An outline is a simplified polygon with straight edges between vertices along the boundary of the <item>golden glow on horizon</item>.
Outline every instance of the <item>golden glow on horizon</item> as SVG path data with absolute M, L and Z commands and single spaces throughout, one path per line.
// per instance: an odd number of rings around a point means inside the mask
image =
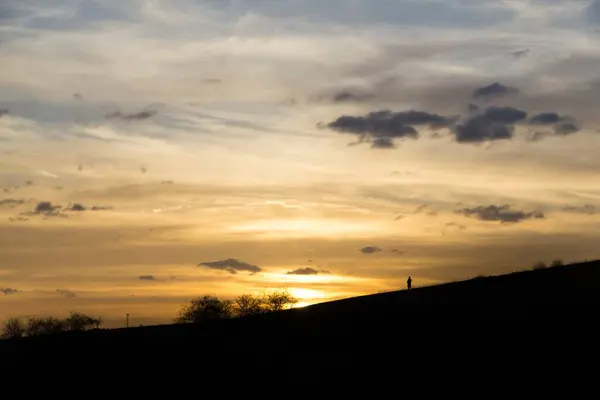
M 229 230 L 235 233 L 250 233 L 278 237 L 330 237 L 336 235 L 352 236 L 368 234 L 368 233 L 379 232 L 385 227 L 385 224 L 376 220 L 366 221 L 362 220 L 356 221 L 329 218 L 315 219 L 298 219 L 291 218 L 287 219 L 266 219 L 258 221 L 254 221 L 231 226 Z

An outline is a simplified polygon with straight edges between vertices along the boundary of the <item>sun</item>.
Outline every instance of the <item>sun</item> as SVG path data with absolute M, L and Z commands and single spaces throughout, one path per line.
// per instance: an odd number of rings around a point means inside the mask
M 326 298 L 325 294 L 323 291 L 311 289 L 303 288 L 288 288 L 288 292 L 297 299 L 301 301 L 312 300 L 320 300 Z

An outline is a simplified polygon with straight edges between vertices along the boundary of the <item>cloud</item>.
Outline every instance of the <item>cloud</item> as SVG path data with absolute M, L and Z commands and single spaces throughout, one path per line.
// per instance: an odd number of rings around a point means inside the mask
M 525 57 L 530 53 L 530 49 L 528 48 L 526 49 L 519 50 L 517 51 L 511 52 L 511 55 L 516 59 L 520 59 Z
M 72 298 L 73 298 L 77 297 L 76 293 L 72 291 L 64 289 L 57 289 L 56 292 L 57 293 L 65 297 Z
M 377 148 L 388 148 L 393 147 L 392 139 L 403 138 L 410 138 L 414 139 L 418 138 L 418 133 L 414 126 L 427 126 L 434 129 L 437 128 L 447 127 L 451 123 L 453 119 L 422 111 L 413 110 L 394 112 L 387 110 L 375 111 L 362 116 L 341 116 L 335 120 L 325 125 L 327 128 L 343 133 L 347 133 L 359 136 L 359 142 L 366 141 L 373 142 L 372 147 Z
M 111 210 L 115 207 L 109 206 L 93 206 L 91 209 L 91 211 L 100 211 Z
M 106 115 L 107 120 L 108 119 L 134 120 L 144 120 L 149 119 L 156 115 L 158 111 L 152 110 L 147 110 L 134 113 L 123 113 L 119 111 L 113 112 Z
M 16 289 L 12 288 L 0 288 L 0 292 L 4 293 L 6 295 L 10 295 L 20 293 L 20 291 Z
M 374 246 L 367 246 L 360 249 L 359 250 L 361 253 L 366 254 L 373 254 L 379 252 L 383 251 L 382 250 L 381 248 Z
M 360 116 L 354 116 L 344 115 L 326 124 L 318 123 L 318 127 L 325 127 L 338 132 L 356 135 L 359 140 L 353 144 L 370 142 L 373 149 L 390 149 L 395 148 L 394 140 L 407 138 L 418 139 L 420 135 L 416 128 L 420 126 L 433 130 L 447 127 L 458 143 L 471 144 L 502 140 L 509 140 L 513 138 L 516 125 L 547 126 L 553 126 L 553 134 L 565 136 L 581 130 L 572 117 L 562 116 L 554 112 L 544 112 L 536 114 L 527 120 L 528 112 L 511 106 L 491 106 L 483 108 L 475 104 L 468 104 L 468 112 L 464 115 L 444 116 L 433 112 L 413 110 L 394 112 L 388 110 L 376 111 Z M 474 97 L 488 99 L 492 96 L 504 96 L 514 92 L 518 89 L 495 83 L 490 85 L 476 89 L 473 93 Z M 551 134 L 544 132 L 534 133 L 534 142 Z
M 550 125 L 555 124 L 560 122 L 565 118 L 554 112 L 543 112 L 545 113 L 540 113 L 533 116 L 529 118 L 528 123 L 535 125 Z
M 94 206 L 90 208 L 85 207 L 82 203 L 73 203 L 66 207 L 62 207 L 61 205 L 56 205 L 47 201 L 43 201 L 38 203 L 33 211 L 28 212 L 20 214 L 23 216 L 40 215 L 47 217 L 53 217 L 51 216 L 61 217 L 68 217 L 67 211 L 68 212 L 100 211 L 112 209 L 112 207 L 100 206 Z
M 43 201 L 37 204 L 35 208 L 30 214 L 36 215 L 53 216 L 57 216 L 64 215 L 60 212 L 61 206 L 59 205 L 53 205 L 51 202 Z
M 5 206 L 12 208 L 21 205 L 25 204 L 25 200 L 23 199 L 18 199 L 7 198 L 3 199 L 0 199 L 0 207 Z
M 506 86 L 498 82 L 496 82 L 487 86 L 478 88 L 474 90 L 472 94 L 472 98 L 476 100 L 483 100 L 487 101 L 495 98 L 518 94 L 519 92 L 518 88 L 510 87 Z
M 460 224 L 456 222 L 449 222 L 445 224 L 441 232 L 443 236 L 444 235 L 445 235 L 449 229 L 454 229 L 458 231 L 464 231 L 466 228 L 466 226 L 462 224 Z
M 79 212 L 82 211 L 86 211 L 87 209 L 86 207 L 79 203 L 74 203 L 69 207 L 64 210 Z
M 553 130 L 556 135 L 569 135 L 578 132 L 580 129 L 578 125 L 574 122 L 573 118 L 566 116 L 562 116 L 555 112 L 543 112 L 530 117 L 527 122 L 528 124 L 536 126 L 553 126 Z M 534 139 L 539 139 L 547 136 L 550 134 L 543 132 L 538 132 L 534 135 Z
M 579 131 L 579 127 L 574 123 L 570 122 L 563 122 L 565 123 L 558 124 L 554 126 L 554 130 L 555 134 L 560 135 L 569 135 L 575 133 Z
M 330 273 L 329 271 L 323 270 L 318 270 L 308 267 L 304 268 L 299 268 L 295 270 L 287 272 L 288 275 L 316 275 L 320 273 Z
M 9 114 L 9 110 L 5 108 L 0 108 L 0 118 L 2 118 L 4 116 Z
M 598 210 L 597 207 L 591 204 L 583 204 L 585 205 L 577 206 L 566 206 L 561 209 L 566 212 L 576 213 L 580 213 L 590 215 L 596 214 Z
M 231 274 L 235 274 L 239 271 L 247 271 L 253 274 L 261 272 L 263 270 L 258 266 L 254 265 L 241 261 L 231 258 L 223 260 L 208 262 L 203 262 L 197 265 L 200 266 L 204 266 L 213 269 L 222 270 L 227 272 Z
M 154 275 L 141 275 L 143 276 L 139 276 L 139 280 L 148 281 L 156 281 L 156 279 Z
M 485 109 L 483 112 L 477 111 L 460 123 L 456 124 L 452 129 L 457 142 L 462 143 L 478 143 L 486 141 L 502 140 L 511 139 L 513 136 L 515 123 L 523 121 L 527 116 L 527 112 L 509 106 L 499 107 L 492 106 Z
M 376 138 L 372 140 L 371 148 L 378 149 L 389 149 L 394 148 L 396 147 L 392 139 L 387 137 L 384 137 L 380 138 Z
M 346 89 L 344 90 L 334 91 L 333 93 L 317 95 L 310 99 L 316 102 L 325 101 L 332 103 L 352 103 L 365 102 L 374 99 L 375 95 L 372 93 L 359 93 L 363 90 L 350 90 Z
M 499 221 L 503 223 L 517 223 L 529 219 L 541 219 L 545 218 L 544 212 L 536 211 L 528 212 L 517 210 L 511 210 L 510 205 L 503 205 L 499 206 L 495 205 L 491 205 L 487 206 L 479 206 L 471 208 L 464 208 L 456 212 L 462 214 L 468 217 L 472 217 L 484 221 Z
M 600 22 L 600 0 L 593 0 L 588 6 L 583 9 L 582 13 L 585 20 L 592 24 L 596 24 Z

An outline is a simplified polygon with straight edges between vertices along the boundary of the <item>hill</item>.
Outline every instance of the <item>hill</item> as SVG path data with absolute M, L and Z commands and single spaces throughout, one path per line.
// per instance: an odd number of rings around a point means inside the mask
M 445 351 L 464 345 L 470 337 L 469 352 L 477 348 L 477 341 L 501 339 L 506 344 L 516 335 L 532 344 L 539 344 L 544 335 L 565 333 L 568 326 L 570 334 L 576 333 L 582 341 L 587 328 L 594 326 L 600 298 L 600 261 L 596 261 L 490 277 L 485 277 L 433 286 L 339 300 L 282 312 L 194 325 L 168 325 L 59 334 L 51 336 L 0 341 L 0 359 L 3 366 L 15 370 L 43 365 L 49 360 L 60 360 L 62 366 L 80 366 L 82 358 L 96 365 L 110 365 L 122 359 L 130 369 L 161 368 L 168 370 L 199 360 L 216 368 L 227 368 L 240 363 L 258 368 L 274 368 L 292 363 L 297 368 L 338 370 L 356 364 L 361 357 L 398 358 L 428 351 Z

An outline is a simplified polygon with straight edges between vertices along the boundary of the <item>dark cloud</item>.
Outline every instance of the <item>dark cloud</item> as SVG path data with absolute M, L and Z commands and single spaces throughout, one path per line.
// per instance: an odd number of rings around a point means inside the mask
M 342 91 L 337 93 L 332 96 L 332 101 L 337 103 L 342 102 L 358 102 L 370 99 L 373 95 L 365 94 L 359 94 L 348 91 Z
M 75 211 L 77 212 L 81 211 L 85 211 L 87 210 L 86 207 L 79 203 L 74 203 L 69 207 L 65 210 L 71 211 Z
M 4 116 L 4 115 L 8 115 L 9 114 L 9 110 L 5 108 L 0 108 L 0 118 Z
M 381 248 L 374 246 L 367 246 L 360 249 L 359 250 L 361 253 L 366 254 L 373 254 L 379 252 L 383 251 L 382 250 Z
M 61 209 L 61 205 L 54 205 L 50 202 L 43 201 L 38 203 L 35 208 L 30 214 L 36 215 L 53 216 L 62 216 Z
M 486 141 L 509 139 L 513 137 L 515 123 L 523 121 L 527 116 L 527 112 L 511 107 L 488 107 L 483 112 L 479 111 L 474 113 L 461 122 L 453 126 L 452 130 L 458 143 L 478 143 Z
M 287 272 L 288 275 L 316 275 L 320 273 L 330 273 L 329 271 L 323 270 L 318 270 L 308 267 L 306 268 L 301 268 L 291 271 Z
M 202 266 L 212 269 L 222 270 L 227 272 L 231 274 L 235 274 L 239 271 L 247 271 L 253 274 L 261 272 L 263 270 L 258 266 L 254 265 L 241 261 L 231 258 L 228 259 L 210 262 L 203 262 L 197 265 Z
M 118 111 L 105 115 L 107 119 L 135 120 L 143 120 L 151 118 L 157 114 L 157 111 L 153 110 L 146 110 L 141 112 L 133 113 L 129 113 L 129 114 Z
M 156 277 L 155 279 L 154 275 L 144 275 L 137 277 L 140 279 L 138 280 L 149 281 L 156 281 Z
M 25 204 L 25 200 L 23 199 L 18 199 L 7 198 L 3 199 L 0 199 L 0 207 L 5 206 L 12 208 L 21 205 Z
M 389 149 L 394 148 L 396 147 L 392 139 L 387 137 L 383 137 L 381 138 L 376 138 L 372 140 L 371 144 L 371 148 L 378 149 Z
M 590 23 L 595 24 L 599 23 L 600 21 L 600 0 L 593 0 L 588 6 L 583 9 L 583 15 L 584 19 Z
M 57 293 L 65 297 L 72 298 L 73 298 L 77 297 L 76 293 L 73 292 L 69 290 L 63 289 L 57 289 L 56 292 Z
M 562 121 L 564 119 L 560 115 L 554 112 L 545 112 L 533 116 L 529 118 L 528 123 L 536 125 L 552 125 Z
M 397 112 L 393 112 L 388 110 L 375 111 L 363 116 L 342 116 L 331 122 L 326 125 L 328 128 L 339 132 L 353 134 L 358 136 L 360 142 L 373 142 L 372 147 L 377 148 L 388 148 L 393 147 L 392 139 L 403 138 L 410 138 L 417 139 L 418 133 L 414 126 L 426 126 L 435 129 L 449 126 L 454 119 L 422 111 L 413 110 Z
M 527 122 L 532 125 L 547 126 L 553 125 L 553 130 L 556 135 L 567 135 L 578 132 L 580 130 L 578 126 L 571 117 L 561 116 L 555 112 L 544 112 L 531 117 Z M 548 135 L 549 133 L 539 132 L 534 139 L 540 139 Z
M 517 94 L 519 93 L 519 90 L 516 88 L 506 86 L 498 82 L 496 82 L 487 86 L 475 89 L 472 94 L 472 98 L 476 100 L 490 100 L 494 98 Z
M 91 211 L 99 211 L 110 210 L 114 208 L 111 206 L 93 206 L 91 209 Z
M 315 95 L 310 98 L 309 101 L 314 102 L 344 103 L 357 102 L 362 102 L 367 101 L 374 98 L 376 96 L 371 93 L 360 93 L 360 90 L 354 90 L 344 89 L 331 93 Z
M 487 108 L 482 115 L 485 119 L 491 123 L 504 124 L 514 124 L 518 122 L 523 121 L 527 116 L 527 112 L 511 107 L 506 106 L 502 107 L 496 107 L 492 106 Z
M 12 288 L 0 288 L 0 292 L 4 293 L 6 295 L 10 295 L 19 293 L 20 291 L 16 289 Z
M 393 249 L 392 252 L 397 254 L 399 255 L 403 255 L 407 252 L 402 250 L 397 249 Z
M 579 131 L 579 127 L 574 123 L 570 122 L 563 122 L 565 123 L 561 123 L 554 126 L 554 130 L 555 134 L 560 135 L 569 135 L 575 133 Z
M 589 204 L 583 204 L 585 205 L 577 206 L 566 206 L 561 209 L 566 212 L 579 213 L 590 215 L 596 214 L 598 210 L 596 206 Z
M 519 59 L 526 57 L 530 52 L 530 49 L 528 48 L 526 49 L 520 50 L 510 53 L 514 58 Z
M 110 207 L 95 206 L 90 209 L 79 203 L 74 203 L 68 206 L 63 208 L 62 206 L 53 204 L 50 202 L 44 201 L 38 203 L 33 211 L 21 214 L 24 216 L 39 215 L 46 217 L 68 217 L 68 214 L 65 212 L 81 212 L 90 210 L 94 211 L 105 210 L 112 208 Z
M 545 218 L 544 213 L 539 211 L 528 212 L 517 210 L 511 210 L 510 205 L 502 205 L 500 206 L 494 205 L 488 206 L 480 206 L 472 208 L 463 208 L 462 210 L 458 210 L 457 213 L 462 214 L 468 217 L 472 217 L 484 221 L 499 221 L 503 223 L 517 223 L 529 219 L 541 219 Z
M 84 96 L 80 93 L 75 93 L 74 95 L 73 93 L 73 98 L 76 100 L 80 101 L 84 100 Z
M 349 144 L 354 145 L 369 141 L 373 149 L 390 149 L 395 147 L 394 139 L 402 139 L 407 138 L 416 139 L 420 136 L 416 127 L 423 126 L 432 129 L 448 128 L 450 132 L 458 143 L 478 143 L 501 140 L 510 140 L 514 136 L 516 125 L 553 126 L 555 135 L 567 135 L 579 131 L 579 127 L 571 117 L 562 116 L 554 112 L 544 112 L 536 114 L 527 120 L 528 112 L 509 106 L 497 106 L 481 107 L 474 104 L 468 104 L 468 111 L 465 115 L 445 116 L 430 112 L 413 110 L 394 112 L 388 110 L 374 111 L 362 116 L 352 116 L 344 115 L 327 124 L 319 123 L 318 127 L 325 127 L 338 132 L 352 134 L 358 136 L 358 141 Z M 476 90 L 478 96 L 502 93 L 512 93 L 516 88 L 508 88 L 500 84 L 493 84 Z M 537 134 L 533 141 L 546 137 L 550 132 Z

